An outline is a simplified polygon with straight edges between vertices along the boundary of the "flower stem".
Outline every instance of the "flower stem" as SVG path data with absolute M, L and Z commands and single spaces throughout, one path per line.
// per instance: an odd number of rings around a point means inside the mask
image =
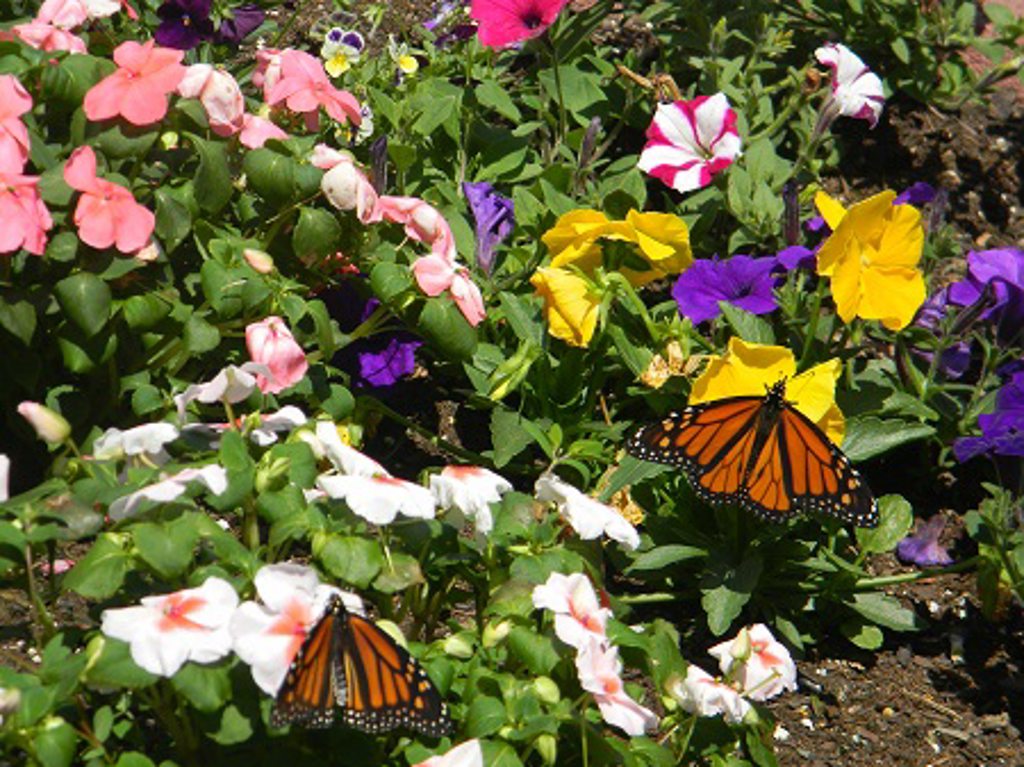
M 816 336 L 822 302 L 824 295 L 825 285 L 824 280 L 819 280 L 816 290 L 812 299 L 812 307 L 809 314 L 809 323 L 798 367 L 798 370 L 804 370 L 810 358 L 813 346 L 813 342 Z
M 874 590 L 886 586 L 904 583 L 914 582 L 928 578 L 970 570 L 978 565 L 983 559 L 979 554 L 949 566 L 940 568 L 927 568 L 912 572 L 869 578 L 858 579 L 855 584 L 855 590 L 860 591 Z
M 568 126 L 567 114 L 564 101 L 557 47 L 546 32 L 544 37 L 551 58 L 553 74 L 559 111 L 559 131 L 553 146 L 552 157 L 554 156 L 555 150 L 567 134 Z
M 28 594 L 36 615 L 36 619 L 41 629 L 40 646 L 44 645 L 56 634 L 56 627 L 40 595 L 35 578 L 33 557 L 31 544 L 26 543 L 24 551 L 24 557 L 26 569 L 26 581 Z

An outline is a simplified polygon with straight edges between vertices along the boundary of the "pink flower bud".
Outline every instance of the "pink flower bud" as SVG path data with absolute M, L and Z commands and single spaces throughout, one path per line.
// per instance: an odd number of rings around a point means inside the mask
M 30 401 L 24 401 L 18 405 L 18 411 L 31 425 L 39 438 L 51 445 L 59 445 L 69 438 L 71 431 L 70 425 L 64 417 L 43 405 Z
M 303 351 L 282 319 L 272 315 L 261 322 L 249 324 L 245 330 L 247 348 L 253 361 L 267 366 L 271 374 L 270 378 L 260 375 L 256 376 L 257 384 L 263 393 L 277 393 L 295 384 L 303 378 L 308 368 L 308 363 Z

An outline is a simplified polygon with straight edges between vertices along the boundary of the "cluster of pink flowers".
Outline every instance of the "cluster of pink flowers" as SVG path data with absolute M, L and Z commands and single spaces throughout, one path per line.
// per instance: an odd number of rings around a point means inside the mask
M 611 613 L 609 609 L 601 606 L 591 583 L 585 575 L 577 573 L 568 575 L 552 572 L 545 584 L 533 588 L 532 598 L 535 608 L 549 610 L 555 614 L 555 632 L 559 639 L 577 650 L 576 667 L 581 687 L 592 694 L 605 721 L 618 727 L 631 736 L 641 735 L 657 726 L 658 720 L 655 714 L 632 699 L 627 693 L 621 676 L 622 666 L 617 649 L 606 636 L 606 622 Z
M 46 0 L 32 21 L 12 26 L 8 34 L 34 48 L 46 51 L 66 51 L 74 53 L 87 53 L 85 42 L 72 31 L 89 21 L 112 16 L 122 8 L 122 3 L 117 0 Z M 137 18 L 136 12 L 126 2 L 124 6 L 132 19 Z
M 38 176 L 24 175 L 30 147 L 28 132 L 20 116 L 31 110 L 33 103 L 30 95 L 14 75 L 0 75 L 0 218 L 4 223 L 0 230 L 0 254 L 13 252 L 22 248 L 35 255 L 42 255 L 47 241 L 46 233 L 52 226 L 52 219 L 38 192 Z
M 420 198 L 378 195 L 367 177 L 350 156 L 319 143 L 312 156 L 312 164 L 326 171 L 321 183 L 321 188 L 328 200 L 339 210 L 354 211 L 361 222 L 367 224 L 384 221 L 401 224 L 409 238 L 428 246 L 431 251 L 416 260 L 412 267 L 418 285 L 425 294 L 434 297 L 447 291 L 468 322 L 475 327 L 484 319 L 485 313 L 482 296 L 465 266 L 460 263 L 449 224 L 438 210 Z

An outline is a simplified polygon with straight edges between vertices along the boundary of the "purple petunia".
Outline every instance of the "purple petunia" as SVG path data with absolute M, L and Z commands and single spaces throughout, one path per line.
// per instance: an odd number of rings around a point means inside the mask
M 932 202 L 935 198 L 937 193 L 936 189 L 926 182 L 915 182 L 894 198 L 893 204 L 902 204 L 923 205 Z
M 236 46 L 246 37 L 261 26 L 265 18 L 265 12 L 256 4 L 243 4 L 233 10 L 231 18 L 225 18 L 221 23 L 217 32 L 216 38 L 218 42 Z
M 719 303 L 724 301 L 753 314 L 765 314 L 777 309 L 772 271 L 777 265 L 776 259 L 771 257 L 753 258 L 743 255 L 736 255 L 726 260 L 697 260 L 679 276 L 672 289 L 672 294 L 678 305 L 680 313 L 696 324 L 715 318 L 721 313 Z
M 971 359 L 971 347 L 969 341 L 960 340 L 943 350 L 939 363 L 939 368 L 947 377 L 955 379 L 962 377 L 970 367 Z M 938 330 L 945 315 L 948 304 L 948 287 L 942 289 L 928 298 L 920 308 L 914 320 L 914 325 L 934 332 Z M 933 358 L 933 352 L 916 348 L 914 352 L 930 363 Z
M 1003 342 L 1013 340 L 1024 326 L 1024 251 L 1013 248 L 973 251 L 967 254 L 968 275 L 963 279 L 949 286 L 948 298 L 950 303 L 962 306 L 978 306 L 980 310 L 978 320 L 990 320 L 997 323 L 998 335 Z
M 896 552 L 898 557 L 902 562 L 923 567 L 945 566 L 951 564 L 953 560 L 946 548 L 940 545 L 939 539 L 945 527 L 945 518 L 940 514 L 936 514 L 926 521 L 919 522 L 916 533 L 898 541 Z
M 778 265 L 789 271 L 800 269 L 814 269 L 816 264 L 816 251 L 800 245 L 793 245 L 782 249 L 777 253 L 776 258 Z
M 994 413 L 979 416 L 978 423 L 982 433 L 981 437 L 962 437 L 955 440 L 953 447 L 954 454 L 960 462 L 965 462 L 976 456 L 984 454 L 1007 456 L 1024 457 L 1024 371 L 1019 370 L 1013 373 L 997 394 Z
M 191 50 L 204 41 L 212 40 L 215 32 L 210 18 L 211 0 L 167 0 L 157 10 L 157 15 L 161 18 L 161 22 L 154 32 L 154 38 L 159 45 L 180 50 Z
M 495 257 L 494 249 L 511 234 L 515 226 L 514 208 L 512 200 L 497 193 L 491 184 L 484 182 L 463 182 L 463 189 L 475 222 L 476 246 L 476 257 L 477 263 L 485 273 L 490 274 L 494 266 Z

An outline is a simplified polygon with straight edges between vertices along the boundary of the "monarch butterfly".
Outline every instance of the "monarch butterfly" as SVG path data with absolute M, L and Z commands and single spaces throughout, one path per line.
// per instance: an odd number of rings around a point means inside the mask
M 773 521 L 783 521 L 799 510 L 828 514 L 862 527 L 877 526 L 878 514 L 873 494 L 844 455 L 814 423 L 785 399 L 785 379 L 781 379 L 762 396 L 735 396 L 689 406 L 680 414 L 673 414 L 660 422 L 643 427 L 627 441 L 626 451 L 641 459 L 682 466 L 698 496 L 711 503 L 735 503 Z
M 365 618 L 347 611 L 341 598 L 336 594 L 330 597 L 323 615 L 310 631 L 294 660 L 277 695 L 270 719 L 272 727 L 281 727 L 292 723 L 317 728 L 327 728 L 334 722 L 336 706 L 342 707 L 341 719 L 348 726 L 370 733 L 378 733 L 404 726 L 430 736 L 439 737 L 449 732 L 451 725 L 446 704 L 419 663 L 387 634 Z

